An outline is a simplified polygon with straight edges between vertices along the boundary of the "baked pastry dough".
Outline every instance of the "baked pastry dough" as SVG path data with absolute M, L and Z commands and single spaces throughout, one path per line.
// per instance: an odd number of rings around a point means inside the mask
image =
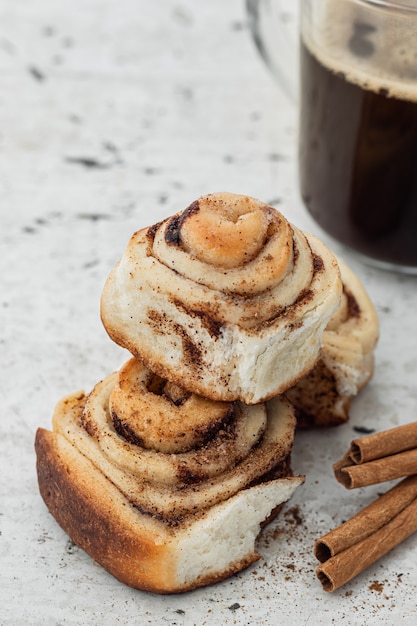
M 360 280 L 342 259 L 338 259 L 343 285 L 343 294 L 341 304 L 337 312 L 332 316 L 324 333 L 320 357 L 314 369 L 291 389 L 286 392 L 286 396 L 295 407 L 298 425 L 301 427 L 338 425 L 347 421 L 352 400 L 371 378 L 374 370 L 374 351 L 379 335 L 379 325 L 376 311 Z
M 319 354 L 323 329 L 340 303 L 341 283 L 337 262 L 323 243 L 294 227 L 275 209 L 247 196 L 220 193 L 204 196 L 176 215 L 133 235 L 121 259 L 106 281 L 101 300 L 101 319 L 111 338 L 145 363 L 150 370 L 190 391 L 211 399 L 225 401 L 240 400 L 248 404 L 254 404 L 282 393 L 312 368 Z
M 246 406 L 240 402 L 216 402 L 197 397 L 152 373 L 136 359 L 131 359 L 125 366 L 99 383 L 88 396 L 81 392 L 66 397 L 57 406 L 53 419 L 53 432 L 38 428 L 36 440 L 37 465 L 40 492 L 51 513 L 73 540 L 119 580 L 133 587 L 160 593 L 184 591 L 225 578 L 247 566 L 260 557 L 255 550 L 255 541 L 263 523 L 271 519 L 304 478 L 291 476 L 290 457 L 296 422 L 291 404 L 283 398 L 276 398 L 265 405 Z
M 87 396 L 82 391 L 65 397 L 55 408 L 52 431 L 39 428 L 36 437 L 37 470 L 40 492 L 51 513 L 72 539 L 116 578 L 133 587 L 158 593 L 184 592 L 228 577 L 258 559 L 255 545 L 260 529 L 272 519 L 305 478 L 292 475 L 290 459 L 296 425 L 327 425 L 346 421 L 350 400 L 371 376 L 378 326 L 375 311 L 358 279 L 320 241 L 291 225 L 278 211 L 248 196 L 223 193 L 204 196 L 176 215 L 134 234 L 121 259 L 106 281 L 101 300 L 101 318 L 110 337 L 134 355 L 123 367 L 100 382 Z

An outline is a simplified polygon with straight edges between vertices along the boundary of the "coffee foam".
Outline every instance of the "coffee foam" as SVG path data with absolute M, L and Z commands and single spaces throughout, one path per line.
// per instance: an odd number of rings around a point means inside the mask
M 403 12 L 389 11 L 380 7 L 359 5 L 337 1 L 329 3 L 320 19 L 325 26 L 321 28 L 314 27 L 314 42 L 310 33 L 311 29 L 309 21 L 303 17 L 301 27 L 301 34 L 303 42 L 312 55 L 329 70 L 335 73 L 343 73 L 346 80 L 367 90 L 385 94 L 390 97 L 417 102 L 417 40 L 415 33 L 417 26 L 417 12 L 410 15 Z

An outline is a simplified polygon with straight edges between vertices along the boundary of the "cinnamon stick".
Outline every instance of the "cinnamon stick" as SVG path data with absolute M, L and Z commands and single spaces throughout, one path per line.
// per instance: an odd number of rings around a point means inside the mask
M 417 474 L 417 448 L 365 463 L 359 464 L 355 464 L 348 458 L 344 457 L 344 465 L 342 462 L 336 463 L 333 467 L 336 479 L 347 488 L 351 489 L 370 485 Z
M 348 451 L 341 460 L 333 465 L 334 472 L 337 480 L 348 489 L 356 488 L 417 474 L 417 421 L 405 425 L 353 440 Z
M 316 570 L 316 574 L 325 591 L 334 591 L 359 574 L 417 530 L 417 475 L 405 479 L 342 525 L 317 541 L 315 547 L 315 554 L 321 563 Z
M 417 447 L 417 422 L 413 422 L 354 440 L 351 442 L 350 455 L 354 463 L 361 463 L 370 461 L 388 456 L 412 449 Z
M 316 541 L 314 551 L 316 558 L 322 563 L 336 554 L 345 550 L 364 539 L 386 524 L 412 502 L 417 496 L 417 475 L 403 479 L 403 480 L 340 526 L 325 535 Z

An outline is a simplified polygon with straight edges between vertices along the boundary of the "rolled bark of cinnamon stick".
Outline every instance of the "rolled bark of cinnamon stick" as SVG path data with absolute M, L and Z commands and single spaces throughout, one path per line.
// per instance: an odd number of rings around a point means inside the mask
M 315 556 L 320 562 L 324 562 L 337 554 L 346 550 L 371 535 L 377 530 L 386 524 L 417 498 L 417 476 L 411 476 L 403 480 L 341 525 L 316 541 L 314 549 Z
M 353 440 L 351 443 L 349 454 L 352 460 L 357 464 L 375 460 L 379 458 L 385 457 L 415 448 L 417 448 L 417 421 L 407 424 Z
M 316 574 L 325 591 L 331 592 L 339 588 L 359 574 L 417 530 L 417 499 L 413 499 L 409 505 L 404 508 L 387 523 L 374 532 L 358 542 L 333 556 L 317 567 Z
M 351 489 L 366 486 L 417 474 L 417 448 L 372 461 L 358 464 L 354 464 L 350 458 L 349 454 L 333 466 L 336 479 L 347 488 Z

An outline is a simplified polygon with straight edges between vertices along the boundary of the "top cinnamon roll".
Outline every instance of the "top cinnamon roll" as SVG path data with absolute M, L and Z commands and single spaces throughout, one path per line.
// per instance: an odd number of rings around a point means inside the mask
M 329 319 L 340 304 L 341 282 L 337 261 L 323 243 L 294 227 L 275 209 L 251 197 L 220 192 L 201 197 L 186 209 L 156 225 L 140 230 L 133 235 L 121 259 L 106 281 L 101 300 L 102 321 L 111 338 L 145 363 L 152 371 L 190 391 L 215 400 L 240 400 L 248 404 L 254 404 L 283 392 L 312 368 L 319 354 L 322 333 Z

